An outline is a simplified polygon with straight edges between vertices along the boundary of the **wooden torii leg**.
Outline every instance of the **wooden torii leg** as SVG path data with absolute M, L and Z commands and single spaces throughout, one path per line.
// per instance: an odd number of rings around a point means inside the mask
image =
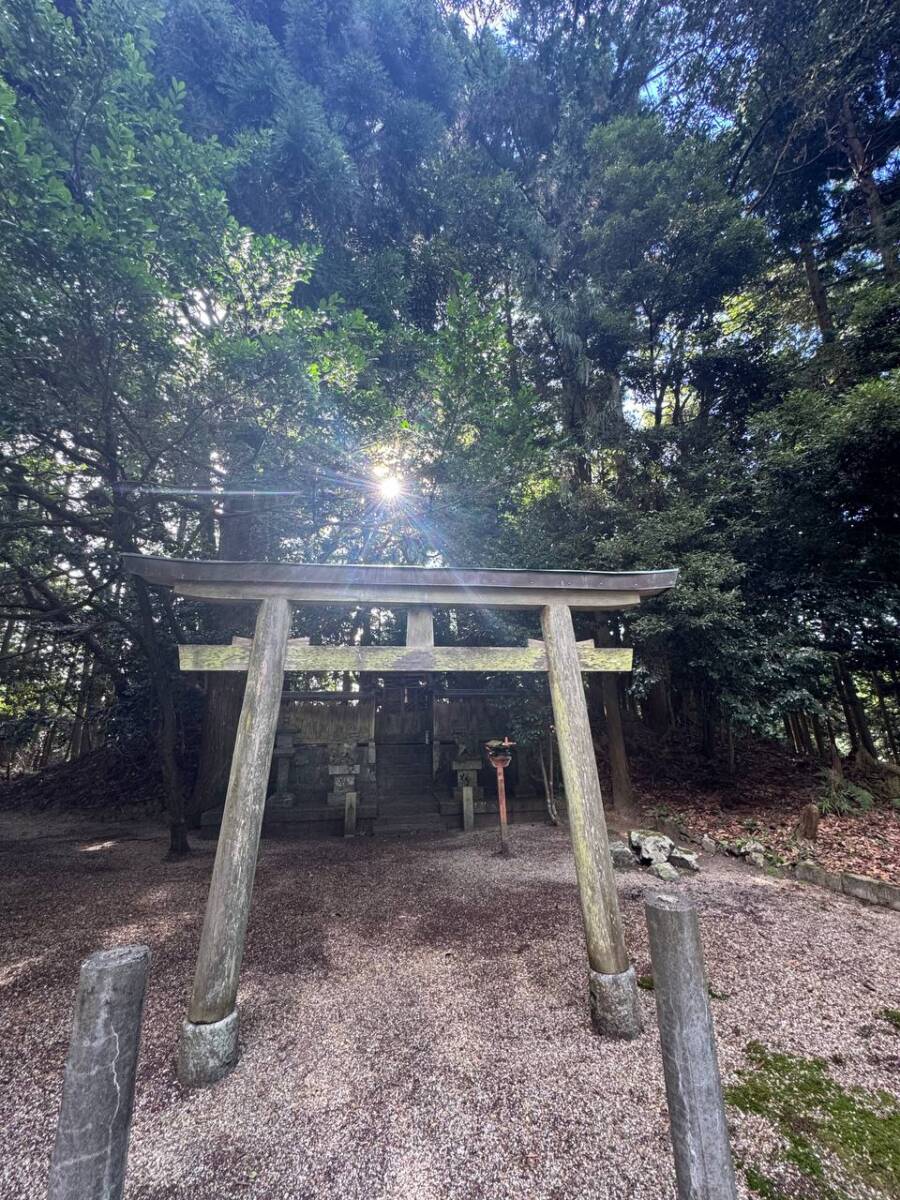
M 636 978 L 625 948 L 599 782 L 571 613 L 567 605 L 554 605 L 543 608 L 541 615 L 554 717 L 556 726 L 579 893 L 587 942 L 591 1019 L 597 1031 L 613 1037 L 633 1038 L 642 1031 Z
M 285 660 L 291 620 L 291 604 L 284 598 L 263 599 L 259 607 L 213 872 L 204 920 L 190 1006 L 182 1028 L 178 1059 L 178 1076 L 186 1086 L 203 1086 L 222 1078 L 237 1062 L 238 1022 L 236 999 L 281 695 Z

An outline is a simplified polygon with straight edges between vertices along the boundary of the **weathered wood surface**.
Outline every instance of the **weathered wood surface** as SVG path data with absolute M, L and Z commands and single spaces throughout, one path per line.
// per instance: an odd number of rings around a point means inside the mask
M 434 648 L 434 638 L 433 611 L 430 606 L 416 606 L 409 608 L 407 613 L 406 636 L 406 646 L 410 648 Z
M 327 585 L 284 582 L 219 582 L 176 580 L 172 585 L 178 594 L 187 597 L 221 602 L 258 601 L 268 597 L 282 597 L 298 604 L 338 603 L 405 606 L 428 605 L 456 608 L 498 608 L 502 609 L 535 608 L 558 603 L 585 610 L 621 609 L 639 606 L 642 595 L 656 595 L 657 591 L 622 590 L 566 588 L 465 587 L 434 584 L 428 585 L 395 586 L 389 583 L 373 585 L 338 582 Z
M 291 640 L 286 650 L 285 671 L 371 672 L 375 673 L 402 672 L 416 674 L 445 671 L 514 672 L 538 672 L 547 670 L 547 654 L 542 646 L 512 647 L 416 647 L 359 646 L 310 646 Z M 250 645 L 213 646 L 205 645 L 183 645 L 179 647 L 180 669 L 187 671 L 243 671 L 248 669 L 251 651 Z M 578 671 L 631 671 L 633 650 L 620 648 L 607 649 L 575 646 Z
M 61 1106 L 50 1169 L 48 1200 L 118 1200 L 123 1195 L 145 993 L 151 956 L 147 946 L 128 946 L 92 954 L 81 966 L 70 1045 L 66 1065 Z
M 234 1010 L 251 896 L 283 682 L 283 675 L 292 611 L 287 600 L 275 599 L 260 604 L 252 646 L 224 648 L 247 655 L 248 676 L 235 745 L 224 811 L 202 933 L 188 1020 L 195 1023 L 220 1022 Z
M 679 1200 L 735 1200 L 737 1195 L 697 915 L 687 899 L 666 894 L 649 897 L 645 905 L 668 1104 Z
M 594 648 L 596 644 L 595 639 L 591 638 L 576 641 L 576 645 L 580 650 L 584 648 Z M 526 644 L 530 648 L 544 649 L 546 643 L 541 639 L 528 638 Z
M 279 729 L 295 732 L 299 743 L 306 744 L 325 744 L 333 742 L 353 742 L 366 741 L 374 737 L 375 705 L 374 697 L 359 698 L 358 693 L 349 694 L 357 699 L 357 703 L 338 704 L 315 702 L 291 702 L 283 704 L 280 717 Z
M 636 592 L 646 595 L 657 594 L 674 586 L 677 579 L 677 570 L 617 572 L 566 570 L 518 570 L 502 568 L 472 568 L 401 566 L 378 564 L 269 563 L 216 560 L 182 560 L 125 553 L 122 560 L 125 570 L 150 582 L 170 586 L 184 582 L 313 585 L 329 588 L 336 584 L 341 588 L 372 587 L 411 588 L 445 587 L 457 594 L 473 589 L 524 589 Z M 418 602 L 410 595 L 408 603 Z
M 622 929 L 596 762 L 581 674 L 583 654 L 604 655 L 610 651 L 579 651 L 574 635 L 571 613 L 564 605 L 553 605 L 542 609 L 541 618 L 548 663 L 550 689 L 560 755 L 581 906 L 584 922 L 590 966 L 596 972 L 609 975 L 621 973 L 629 967 Z
M 249 647 L 253 645 L 253 638 L 236 635 L 232 637 L 231 645 Z M 310 644 L 310 637 L 307 636 L 288 639 L 288 647 L 297 646 L 306 646 Z

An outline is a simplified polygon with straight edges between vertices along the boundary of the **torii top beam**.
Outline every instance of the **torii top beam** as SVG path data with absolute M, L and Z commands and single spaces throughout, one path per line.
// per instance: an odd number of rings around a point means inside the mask
M 152 583 L 171 587 L 181 595 L 220 601 L 253 600 L 282 597 L 296 604 L 332 602 L 461 607 L 538 608 L 555 603 L 585 610 L 630 608 L 675 586 L 678 570 L 639 571 L 635 572 L 553 571 L 346 564 L 302 564 L 185 560 L 126 554 L 122 556 L 125 570 Z

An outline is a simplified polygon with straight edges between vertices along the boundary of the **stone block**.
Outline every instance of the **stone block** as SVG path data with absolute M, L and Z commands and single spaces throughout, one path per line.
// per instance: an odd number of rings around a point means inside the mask
M 454 759 L 452 763 L 452 769 L 455 771 L 478 771 L 483 764 L 481 758 L 472 757 L 470 758 L 462 758 Z
M 866 902 L 891 908 L 900 911 L 900 887 L 869 877 L 844 872 L 842 876 L 842 889 L 844 893 Z
M 840 874 L 828 871 L 813 861 L 806 860 L 798 863 L 795 869 L 795 878 L 802 881 L 809 882 L 839 892 L 843 891 L 843 884 Z
M 186 1087 L 202 1087 L 215 1083 L 229 1073 L 237 1063 L 238 1053 L 238 1014 L 236 1010 L 221 1021 L 208 1024 L 196 1024 L 186 1020 L 182 1024 L 178 1051 L 177 1070 L 179 1081 Z
M 617 1039 L 633 1039 L 641 1033 L 642 1023 L 636 976 L 632 966 L 620 974 L 604 974 L 590 970 L 589 975 L 589 989 L 591 1022 L 598 1033 Z

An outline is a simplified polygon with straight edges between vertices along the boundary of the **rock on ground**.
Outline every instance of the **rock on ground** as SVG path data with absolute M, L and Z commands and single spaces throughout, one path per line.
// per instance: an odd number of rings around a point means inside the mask
M 615 840 L 610 842 L 610 853 L 614 867 L 621 869 L 629 869 L 634 868 L 638 865 L 634 854 L 628 845 L 623 840 Z
M 165 834 L 148 826 L 79 826 L 43 817 L 35 828 L 13 827 L 9 815 L 0 818 L 0 1197 L 43 1200 L 80 961 L 95 949 L 146 941 L 153 953 L 125 1200 L 584 1200 L 674 1200 L 675 1190 L 653 993 L 640 992 L 645 1033 L 631 1044 L 599 1040 L 589 1028 L 583 934 L 568 836 L 546 827 L 511 827 L 516 857 L 498 859 L 496 831 L 403 840 L 263 841 L 241 983 L 241 1058 L 236 1071 L 210 1090 L 186 1093 L 175 1078 L 175 1047 L 191 981 L 212 861 L 211 843 L 186 862 L 165 863 Z M 735 1081 L 748 1042 L 823 1059 L 839 1083 L 898 1092 L 897 1033 L 878 1013 L 896 1005 L 895 983 L 900 974 L 900 915 L 804 884 L 747 872 L 723 855 L 678 886 L 697 905 L 709 982 L 721 998 L 711 1001 L 725 1082 Z M 651 975 L 642 898 L 661 884 L 642 872 L 617 874 L 624 930 L 637 975 Z M 750 1161 L 769 1135 L 766 1121 L 729 1110 L 736 1154 Z
M 665 882 L 677 882 L 681 877 L 678 870 L 667 861 L 652 863 L 649 869 L 649 873 L 661 880 Z
M 694 853 L 682 847 L 675 847 L 672 851 L 669 856 L 668 862 L 674 867 L 691 871 L 696 872 L 700 870 L 698 856 Z
M 674 846 L 673 840 L 664 835 L 646 830 L 632 830 L 629 835 L 630 844 L 637 850 L 642 861 L 652 863 L 666 862 Z

